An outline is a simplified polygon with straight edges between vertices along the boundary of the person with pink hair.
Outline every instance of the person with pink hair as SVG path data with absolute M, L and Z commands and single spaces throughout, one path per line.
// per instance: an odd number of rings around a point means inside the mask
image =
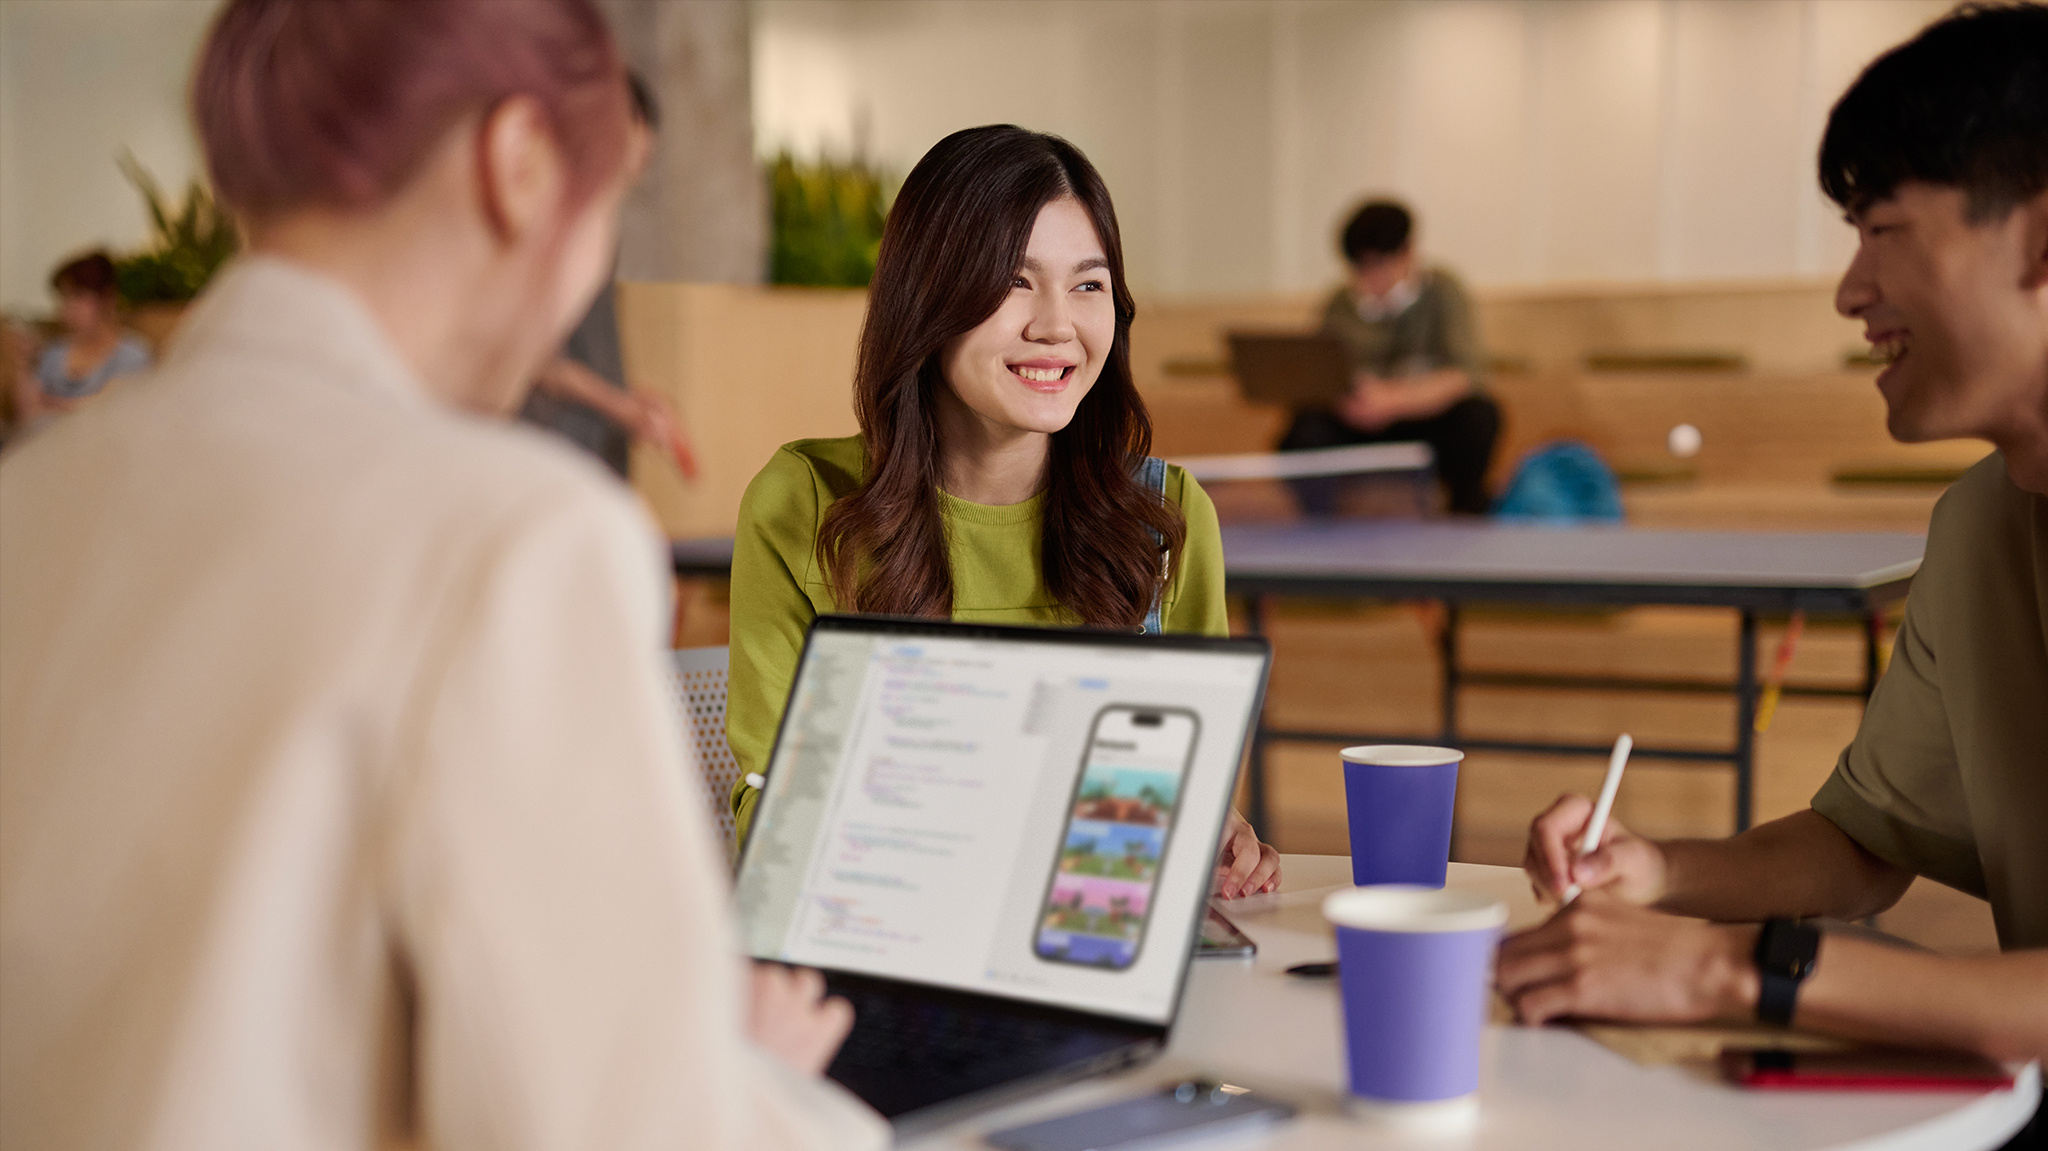
M 228 0 L 199 59 L 192 104 L 216 191 L 243 223 L 249 251 L 214 280 L 159 369 L 8 453 L 0 473 L 0 1148 L 847 1148 L 885 1143 L 881 1119 L 819 1074 L 851 1023 L 815 974 L 744 965 L 728 907 L 728 886 L 663 680 L 666 588 L 661 541 L 637 504 L 590 459 L 504 418 L 595 293 L 612 257 L 617 209 L 646 138 L 632 127 L 618 53 L 590 0 Z

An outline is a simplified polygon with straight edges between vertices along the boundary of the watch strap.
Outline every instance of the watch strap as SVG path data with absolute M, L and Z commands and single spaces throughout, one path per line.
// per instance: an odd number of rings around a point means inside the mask
M 1765 922 L 1758 936 L 1754 957 L 1759 977 L 1758 999 L 1756 1013 L 1759 1021 L 1773 1026 L 1790 1026 L 1795 1011 L 1800 985 L 1815 969 L 1822 933 L 1811 924 L 1792 919 L 1774 918 Z

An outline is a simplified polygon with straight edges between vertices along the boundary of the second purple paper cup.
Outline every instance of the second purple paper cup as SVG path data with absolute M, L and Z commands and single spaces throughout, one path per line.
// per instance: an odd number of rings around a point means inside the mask
M 1345 748 L 1342 753 L 1353 876 L 1355 885 L 1404 884 L 1441 888 L 1445 883 L 1454 813 L 1458 767 L 1464 753 L 1451 748 L 1403 745 L 1374 745 Z
M 1335 929 L 1351 1096 L 1373 1115 L 1404 1125 L 1461 1125 L 1474 1117 L 1494 949 L 1507 918 L 1506 905 L 1480 892 L 1386 885 L 1335 892 L 1324 901 L 1323 914 Z

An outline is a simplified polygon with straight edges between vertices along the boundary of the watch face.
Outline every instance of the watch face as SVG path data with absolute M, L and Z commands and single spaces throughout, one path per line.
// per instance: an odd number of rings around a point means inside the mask
M 1760 937 L 1757 959 L 1760 970 L 1797 979 L 1802 978 L 1812 970 L 1820 940 L 1820 932 L 1810 925 L 1794 921 L 1776 919 L 1767 922 Z
M 1763 1023 L 1787 1027 L 1792 1022 L 1800 983 L 1813 970 L 1821 933 L 1811 925 L 1791 920 L 1773 919 L 1766 922 L 1759 935 L 1755 957 L 1760 979 L 1757 1016 Z

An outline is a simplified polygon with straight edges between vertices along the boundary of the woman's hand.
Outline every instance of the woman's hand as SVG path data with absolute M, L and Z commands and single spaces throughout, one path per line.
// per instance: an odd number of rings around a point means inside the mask
M 1663 896 L 1666 886 L 1666 864 L 1663 852 L 1655 843 L 1629 832 L 1619 821 L 1609 820 L 1597 849 L 1581 858 L 1577 854 L 1594 806 L 1590 800 L 1577 794 L 1563 795 L 1531 823 L 1523 867 L 1540 902 L 1556 902 L 1565 888 L 1574 883 L 1587 892 L 1601 889 L 1629 904 L 1651 905 Z
M 855 1021 L 852 1006 L 842 998 L 824 998 L 824 979 L 814 970 L 794 968 L 772 963 L 753 963 L 751 973 L 751 991 L 747 1023 L 748 1036 L 759 1047 L 805 1075 L 820 1075 L 828 1065 Z
M 1226 900 L 1275 891 L 1280 883 L 1279 853 L 1271 846 L 1261 842 L 1248 822 L 1234 808 L 1230 811 L 1212 883 L 1212 893 Z

